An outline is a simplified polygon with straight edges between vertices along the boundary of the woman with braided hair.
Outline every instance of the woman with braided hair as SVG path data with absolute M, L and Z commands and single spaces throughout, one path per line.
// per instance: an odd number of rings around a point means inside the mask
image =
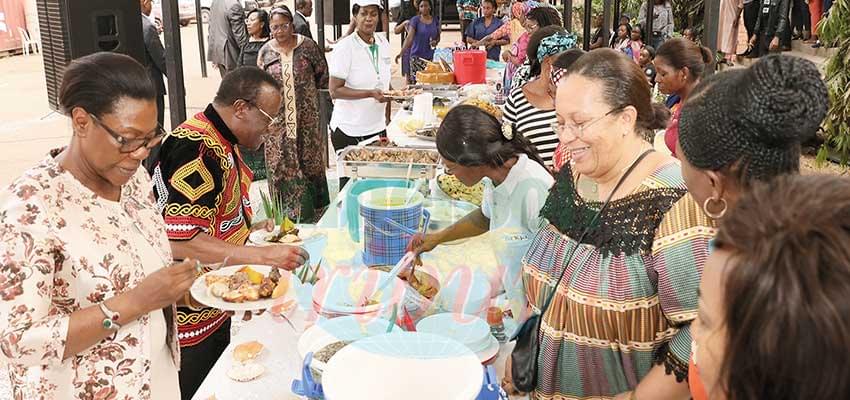
M 810 61 L 790 56 L 769 55 L 747 69 L 732 69 L 713 75 L 697 86 L 683 107 L 677 151 L 682 165 L 682 173 L 689 191 L 707 216 L 715 220 L 723 219 L 727 211 L 735 206 L 741 194 L 756 182 L 770 180 L 780 175 L 798 173 L 801 143 L 816 134 L 829 106 L 827 90 L 818 70 Z M 696 400 L 708 399 L 693 368 L 689 370 L 692 396 Z

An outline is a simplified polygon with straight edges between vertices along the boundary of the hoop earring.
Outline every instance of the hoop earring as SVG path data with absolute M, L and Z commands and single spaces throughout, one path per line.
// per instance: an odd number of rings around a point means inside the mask
M 716 199 L 710 197 L 705 200 L 702 207 L 705 215 L 714 220 L 718 220 L 722 218 L 727 211 L 727 202 L 724 198 Z M 714 202 L 722 203 L 722 209 L 718 212 L 713 212 L 709 211 L 709 203 Z

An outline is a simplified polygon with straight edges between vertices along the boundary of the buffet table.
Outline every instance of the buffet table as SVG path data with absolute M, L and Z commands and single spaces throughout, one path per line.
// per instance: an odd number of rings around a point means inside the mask
M 292 325 L 279 318 L 266 313 L 246 322 L 238 321 L 238 316 L 234 318 L 234 335 L 231 342 L 211 371 L 193 398 L 203 400 L 214 398 L 219 400 L 232 399 L 296 399 L 300 398 L 291 392 L 290 386 L 293 380 L 300 377 L 301 360 L 297 350 L 297 340 L 305 330 L 314 324 L 318 317 L 312 310 L 300 307 L 289 319 Z M 497 260 L 489 233 L 466 241 L 460 246 L 443 245 L 423 256 L 424 267 L 442 283 L 454 271 L 460 268 L 484 272 L 493 280 L 492 284 L 498 284 Z M 328 242 L 322 263 L 322 269 L 333 269 L 341 266 L 362 265 L 360 260 L 362 244 L 354 243 L 349 236 L 343 210 L 344 199 L 348 189 L 347 185 L 316 226 L 328 234 Z M 253 340 L 261 342 L 266 348 L 257 361 L 265 366 L 265 373 L 259 378 L 250 382 L 237 382 L 228 378 L 227 374 L 234 362 L 232 356 L 233 349 L 236 345 Z M 498 378 L 503 376 L 505 362 L 514 344 L 501 345 L 497 359 L 491 362 L 496 369 Z
M 211 399 L 225 400 L 236 399 L 301 399 L 291 391 L 292 381 L 301 377 L 302 360 L 297 349 L 298 340 L 306 330 L 315 324 L 319 317 L 311 306 L 312 300 L 299 295 L 299 307 L 285 319 L 265 313 L 245 322 L 239 320 L 239 315 L 233 318 L 233 334 L 231 342 L 211 371 L 193 398 L 202 400 Z M 494 290 L 501 285 L 501 274 L 495 244 L 502 232 L 492 232 L 465 241 L 460 245 L 444 245 L 421 257 L 424 265 L 416 270 L 423 270 L 434 277 L 444 288 L 447 281 L 460 273 L 471 273 L 477 276 L 484 276 Z M 342 188 L 316 226 L 327 235 L 327 245 L 324 252 L 321 268 L 325 274 L 339 267 L 362 267 L 362 243 L 353 242 L 349 234 L 346 213 L 346 201 L 349 191 L 356 180 L 352 180 L 346 187 Z M 241 343 L 257 340 L 265 346 L 257 361 L 265 367 L 265 372 L 258 378 L 249 382 L 238 382 L 228 378 L 228 372 L 235 363 L 232 356 L 234 348 Z M 437 148 L 435 141 L 409 136 L 400 126 L 399 122 L 411 116 L 411 112 L 401 108 L 396 113 L 387 129 L 388 138 L 401 147 Z M 488 363 L 494 366 L 499 380 L 504 374 L 505 363 L 513 347 L 513 342 L 500 345 L 498 355 Z M 488 79 L 496 80 L 502 75 L 488 70 Z M 442 193 L 435 193 L 432 186 L 432 194 L 438 199 Z M 465 302 L 459 307 L 468 307 Z

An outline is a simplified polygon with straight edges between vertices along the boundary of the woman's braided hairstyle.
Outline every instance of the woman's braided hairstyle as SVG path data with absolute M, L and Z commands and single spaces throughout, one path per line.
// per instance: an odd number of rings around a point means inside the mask
M 763 58 L 748 69 L 735 69 L 716 74 L 702 81 L 695 89 L 683 106 L 680 119 L 679 141 L 685 158 L 697 168 L 705 170 L 726 171 L 737 177 L 743 186 L 753 180 L 765 180 L 781 174 L 799 171 L 800 143 L 814 136 L 826 114 L 828 106 L 827 90 L 818 70 L 810 61 L 795 57 L 780 55 L 771 55 Z

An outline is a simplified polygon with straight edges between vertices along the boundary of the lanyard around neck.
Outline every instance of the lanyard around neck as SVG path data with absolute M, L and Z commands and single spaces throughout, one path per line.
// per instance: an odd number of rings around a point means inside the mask
M 379 55 L 378 45 L 375 43 L 372 44 L 368 45 L 368 50 L 373 67 L 375 71 L 380 79 L 380 68 L 378 59 Z

